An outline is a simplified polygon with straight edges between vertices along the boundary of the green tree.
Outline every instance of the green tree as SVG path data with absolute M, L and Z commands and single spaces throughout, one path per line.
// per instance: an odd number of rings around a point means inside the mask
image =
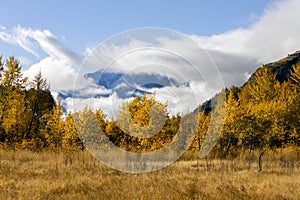
M 52 111 L 55 106 L 55 101 L 52 96 L 50 90 L 49 85 L 46 80 L 47 79 L 42 78 L 41 73 L 40 71 L 35 77 L 31 84 L 31 88 L 26 92 L 26 103 L 27 127 L 25 135 L 26 135 L 26 138 L 32 139 L 43 140 L 43 138 L 41 138 L 40 130 L 44 129 L 46 123 L 42 123 L 42 117 L 47 114 L 51 114 Z

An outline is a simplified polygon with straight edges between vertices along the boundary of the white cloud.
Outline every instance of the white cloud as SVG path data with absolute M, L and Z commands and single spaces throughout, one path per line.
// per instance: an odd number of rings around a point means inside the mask
M 103 86 L 98 86 L 91 84 L 89 84 L 89 87 L 85 87 L 78 91 L 79 92 L 78 96 L 91 96 L 104 95 L 108 95 L 112 93 L 112 90 L 104 88 Z M 78 84 L 81 85 L 83 84 Z
M 67 60 L 76 65 L 80 64 L 81 60 L 80 56 L 79 56 L 72 51 L 63 46 L 51 32 L 47 30 L 43 30 L 43 31 L 38 30 L 24 29 L 20 27 L 17 27 L 17 31 L 21 34 L 19 35 L 23 35 L 26 37 L 36 40 L 38 43 L 40 48 L 46 53 L 52 57 L 54 57 L 61 60 Z
M 206 86 L 204 82 L 192 82 L 191 81 L 190 86 L 179 86 L 181 87 L 170 86 L 162 88 L 158 88 L 152 89 L 151 93 L 152 92 L 156 91 L 156 96 L 159 101 L 164 103 L 168 103 L 168 108 L 171 115 L 181 114 L 185 114 L 190 112 L 194 110 L 200 103 L 212 97 L 212 94 L 214 94 L 218 91 L 212 91 L 208 88 Z
M 109 64 L 117 58 L 124 54 L 126 54 L 130 51 L 138 48 L 148 46 L 152 44 L 143 41 L 133 40 L 127 41 L 127 43 L 123 43 L 122 45 L 116 45 L 114 42 L 118 43 L 119 42 L 112 39 L 113 41 L 102 43 L 94 48 L 87 48 L 85 54 L 88 54 L 87 55 L 83 63 L 82 69 L 82 72 L 87 72 L 96 71 L 100 69 L 105 69 L 112 66 L 108 66 Z
M 21 56 L 17 58 L 20 62 L 22 64 L 27 65 L 25 66 L 30 66 L 33 62 L 28 58 L 24 56 Z
M 218 69 L 215 64 L 203 49 L 200 48 L 198 44 L 183 34 L 177 33 L 173 31 L 162 29 L 145 28 L 143 29 L 134 30 L 131 32 L 122 33 L 115 38 L 113 38 L 98 46 L 86 60 L 83 66 L 86 68 L 93 66 L 93 70 L 108 71 L 120 71 L 126 73 L 137 73 L 141 72 L 152 73 L 157 73 L 162 75 L 166 75 L 175 79 L 181 83 L 190 82 L 188 83 L 199 82 L 205 83 L 210 90 L 215 92 L 224 87 L 223 82 Z M 120 45 L 118 38 L 123 41 L 127 41 L 127 43 L 121 43 Z M 156 30 L 156 34 L 151 34 Z
M 278 59 L 288 54 L 300 49 L 300 24 L 299 19 L 300 15 L 299 11 L 300 5 L 300 1 L 296 0 L 286 0 L 284 1 L 278 1 L 268 8 L 266 10 L 264 14 L 249 28 L 242 28 L 230 31 L 223 34 L 208 37 L 190 36 L 196 41 L 200 43 L 205 49 L 222 52 L 229 54 L 238 55 L 247 58 L 256 59 L 258 62 L 265 63 Z
M 24 74 L 30 78 L 33 78 L 40 70 L 43 76 L 50 82 L 51 89 L 55 91 L 66 90 L 70 90 L 74 89 L 73 86 L 75 80 L 80 84 L 75 84 L 79 89 L 83 87 L 92 85 L 92 81 L 84 79 L 82 76 L 77 73 L 75 66 L 79 66 L 81 62 L 82 58 L 67 48 L 48 30 L 34 30 L 29 28 L 25 28 L 18 26 L 9 31 L 5 27 L 0 29 L 0 40 L 13 45 L 17 45 L 35 56 L 40 59 L 38 63 L 32 64 L 33 62 L 24 56 L 18 58 L 22 64 L 28 65 L 33 64 L 26 70 L 25 69 Z M 46 54 L 46 57 L 40 58 L 42 54 Z
M 142 30 L 133 30 L 132 32 L 122 33 L 115 38 L 109 40 L 97 47 L 85 61 L 83 66 L 87 68 L 92 66 L 93 70 L 108 71 L 116 71 L 126 73 L 155 73 L 173 78 L 182 84 L 188 82 L 191 86 L 170 86 L 162 88 L 155 88 L 157 99 L 163 102 L 168 102 L 168 107 L 171 114 L 184 113 L 192 111 L 201 103 L 214 95 L 224 86 L 221 75 L 215 64 L 203 49 L 196 43 L 187 36 L 164 29 L 146 29 Z M 129 43 L 114 43 L 119 38 Z M 157 31 L 156 35 L 148 34 L 154 31 Z M 144 88 L 139 88 L 137 85 L 136 89 L 148 90 Z M 143 38 L 139 38 L 138 35 L 143 35 Z M 146 84 L 150 80 L 144 80 Z M 153 90 L 148 92 L 155 92 Z
M 36 49 L 36 44 L 29 40 L 29 38 L 25 35 L 22 32 L 20 27 L 16 27 L 10 32 L 4 27 L 0 33 L 0 40 L 1 40 L 7 43 L 20 46 L 22 48 L 26 51 L 36 56 L 36 57 L 40 57 L 39 56 L 35 49 Z
M 297 0 L 289 0 L 287 1 L 278 1 L 264 11 L 266 12 L 259 18 L 257 18 L 249 28 L 241 28 L 229 31 L 222 34 L 205 37 L 193 35 L 189 37 L 204 49 L 204 51 L 199 51 L 199 47 L 184 38 L 160 37 L 146 35 L 153 39 L 149 41 L 147 39 L 128 36 L 127 43 L 116 45 L 113 42 L 96 50 L 92 55 L 91 64 L 94 60 L 102 65 L 94 65 L 94 70 L 109 70 L 100 68 L 108 65 L 109 69 L 118 70 L 128 73 L 132 73 L 138 71 L 156 71 L 163 74 L 172 75 L 178 78 L 180 75 L 189 80 L 194 87 L 194 91 L 198 91 L 200 95 L 206 94 L 202 87 L 204 83 L 211 93 L 205 97 L 208 98 L 223 87 L 219 75 L 224 81 L 225 86 L 229 87 L 233 85 L 242 85 L 253 72 L 262 64 L 267 63 L 280 58 L 288 54 L 300 49 L 300 29 L 299 14 L 300 2 Z M 166 90 L 170 90 L 181 96 L 191 96 L 186 94 L 178 88 L 173 88 L 167 87 L 157 91 L 158 98 L 162 100 L 168 100 L 171 107 L 176 110 L 178 103 L 175 98 L 171 98 L 170 93 Z M 191 98 L 187 98 L 184 102 L 188 104 L 193 105 Z M 196 68 L 196 72 L 193 67 L 187 66 L 192 63 Z M 216 66 L 220 73 L 216 72 Z M 184 61 L 187 59 L 190 63 Z M 165 49 L 171 51 L 163 51 Z M 199 97 L 195 99 L 203 99 Z
M 0 35 L 0 40 L 1 40 L 10 44 L 18 45 L 26 51 L 34 55 L 39 58 L 40 56 L 40 49 L 48 55 L 55 58 L 60 59 L 64 59 L 68 60 L 74 64 L 78 64 L 81 63 L 82 58 L 78 55 L 64 46 L 49 30 L 34 30 L 30 28 L 25 28 L 18 26 L 9 31 L 5 27 L 1 28 Z
M 81 75 L 76 72 L 74 68 L 70 65 L 68 61 L 64 60 L 60 60 L 56 58 L 50 57 L 46 57 L 39 62 L 31 66 L 28 70 L 24 71 L 24 75 L 27 76 L 32 79 L 40 70 L 42 74 L 46 79 L 47 79 L 50 84 L 52 90 L 56 91 L 67 90 L 71 90 L 75 89 L 76 90 L 88 87 L 95 85 L 94 84 L 91 79 L 86 79 Z M 74 85 L 74 84 L 76 80 L 76 85 Z
M 2 25 L 0 25 L 0 30 L 6 30 L 6 27 Z
M 119 98 L 115 92 L 111 96 L 107 97 L 96 98 L 94 97 L 82 99 L 83 98 L 67 98 L 65 102 L 68 114 L 70 112 L 79 111 L 83 110 L 86 106 L 87 107 L 94 109 L 101 109 L 104 113 L 108 115 L 109 118 L 113 118 L 111 117 L 117 118 L 119 110 L 119 109 L 122 105 L 124 103 L 132 99 L 133 98 L 123 99 Z

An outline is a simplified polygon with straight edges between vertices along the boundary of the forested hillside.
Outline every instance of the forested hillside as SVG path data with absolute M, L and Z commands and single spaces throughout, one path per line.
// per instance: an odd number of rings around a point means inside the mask
M 260 68 L 244 86 L 240 88 L 234 87 L 225 90 L 227 97 L 225 123 L 218 143 L 216 149 L 218 149 L 221 156 L 225 157 L 229 154 L 236 155 L 239 151 L 246 150 L 251 151 L 258 149 L 264 152 L 267 150 L 274 150 L 278 148 L 292 147 L 298 149 L 300 144 L 300 106 L 299 102 L 300 80 L 300 63 L 292 66 L 289 78 L 285 81 L 280 82 L 277 78 L 277 74 L 273 72 L 269 66 L 264 66 Z M 199 114 L 200 120 L 199 134 L 198 137 L 202 138 L 206 131 L 209 123 L 210 113 L 206 113 L 203 109 Z

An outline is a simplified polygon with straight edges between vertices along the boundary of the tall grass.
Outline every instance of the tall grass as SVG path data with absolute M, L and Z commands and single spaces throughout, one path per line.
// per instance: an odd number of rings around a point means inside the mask
M 36 153 L 24 150 L 17 151 L 7 150 L 0 150 L 0 199 L 122 199 L 300 199 L 300 164 L 299 157 L 283 152 L 266 155 L 263 159 L 263 171 L 258 173 L 256 155 L 244 155 L 232 160 L 207 159 L 199 160 L 191 160 L 186 157 L 161 170 L 143 174 L 130 174 L 117 171 L 101 164 L 87 152 L 68 153 L 44 151 Z

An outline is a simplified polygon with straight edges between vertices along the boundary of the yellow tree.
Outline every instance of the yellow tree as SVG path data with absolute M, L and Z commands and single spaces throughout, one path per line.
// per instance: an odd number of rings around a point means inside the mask
M 276 82 L 278 82 L 276 78 L 276 74 L 272 72 L 270 68 L 266 66 L 264 66 L 261 68 L 255 73 L 254 80 L 250 81 L 248 84 L 246 88 L 249 92 L 250 98 L 249 100 L 255 103 L 259 103 L 265 101 L 269 101 L 273 99 L 276 95 L 276 87 L 275 89 Z
M 292 90 L 292 95 L 290 95 L 292 98 L 292 105 L 291 105 L 289 110 L 290 112 L 289 114 L 290 118 L 289 122 L 291 125 L 292 132 L 291 137 L 292 142 L 297 145 L 300 146 L 300 63 L 298 63 L 293 67 L 289 83 L 291 84 Z
M 282 142 L 284 142 L 286 135 L 286 128 L 283 122 L 287 107 L 287 103 L 285 98 L 281 98 L 285 91 L 286 87 L 285 82 L 281 85 L 276 78 L 276 74 L 272 72 L 270 68 L 264 66 L 255 73 L 254 79 L 253 79 L 243 87 L 242 91 L 239 96 L 240 110 L 242 114 L 238 124 L 239 136 L 240 142 L 243 146 L 248 148 L 250 152 L 254 149 L 259 149 L 258 164 L 259 171 L 263 170 L 261 162 L 262 157 L 267 150 L 271 150 L 277 147 L 282 146 Z
M 167 104 L 163 104 L 156 100 L 155 99 L 155 94 L 148 98 L 146 93 L 141 99 L 137 97 L 130 102 L 124 104 L 122 107 L 118 117 L 117 125 L 122 132 L 119 132 L 119 135 L 115 135 L 117 141 L 128 144 L 124 144 L 121 146 L 126 146 L 134 151 L 145 151 L 148 149 L 154 149 L 153 146 L 164 143 L 172 137 L 172 133 L 165 128 L 164 126 L 168 124 L 169 117 L 167 115 Z M 155 141 L 160 141 L 159 143 L 155 143 L 151 137 L 155 135 Z
M 210 119 L 210 114 L 206 115 L 205 112 L 206 111 L 200 111 L 198 114 L 198 122 L 197 132 L 194 139 L 193 143 L 191 145 L 191 149 L 200 151 L 200 149 L 206 134 L 208 130 Z
M 83 111 L 73 113 L 73 118 L 75 123 L 77 132 L 83 145 L 92 151 L 95 150 L 95 151 L 100 148 L 105 147 L 108 145 L 108 140 L 104 130 L 102 128 L 99 122 L 99 115 L 97 116 L 95 112 L 90 108 L 86 107 Z M 114 132 L 114 130 L 108 130 L 109 128 L 109 124 L 106 125 L 106 130 Z M 98 113 L 104 114 L 100 110 L 96 113 L 100 114 Z
M 220 135 L 222 132 L 226 115 L 226 90 L 222 89 L 220 93 L 217 96 L 212 105 L 214 105 L 212 110 L 210 113 L 210 120 L 207 132 L 205 136 L 205 138 L 201 146 L 200 152 L 199 154 L 200 158 L 202 158 L 206 157 L 211 150 L 218 148 L 219 147 L 215 145 L 218 143 Z
M 57 105 L 54 107 L 52 113 L 46 114 L 43 117 L 45 123 L 46 123 L 45 127 L 41 130 L 41 132 L 44 136 L 46 140 L 46 146 L 51 148 L 53 149 L 60 148 L 62 144 L 61 144 L 64 134 L 65 130 L 65 126 L 63 118 L 63 112 L 60 99 L 58 99 Z
M 103 131 L 105 131 L 108 121 L 106 118 L 107 118 L 107 116 L 104 112 L 103 114 L 103 111 L 99 109 L 98 108 L 95 112 L 97 120 L 98 120 L 99 124 Z
M 235 93 L 235 88 L 232 88 L 229 92 L 227 99 L 226 106 L 226 115 L 223 128 L 222 133 L 220 136 L 220 140 L 219 141 L 222 152 L 224 158 L 225 157 L 229 154 L 230 150 L 232 147 L 237 145 L 238 139 L 238 133 L 237 129 L 238 123 L 238 119 L 240 114 L 239 109 L 239 104 L 236 98 Z
M 18 60 L 12 56 L 8 58 L 5 63 L 5 67 L 8 69 L 4 69 L 1 75 L 1 83 L 4 87 L 8 87 L 10 89 L 14 88 L 21 89 L 25 89 L 25 88 L 27 85 L 28 78 L 26 77 L 24 78 L 22 73 L 21 71 L 21 67 Z
M 297 64 L 293 66 L 291 73 L 290 80 L 291 81 L 293 85 L 292 85 L 294 89 L 299 91 L 300 89 L 300 62 L 298 63 Z
M 3 66 L 2 60 L 0 59 L 1 70 L 2 70 L 0 79 L 1 85 L 1 95 L 0 116 L 1 114 L 0 122 L 2 126 L 1 131 L 2 138 L 2 142 L 6 141 L 10 143 L 17 143 L 21 142 L 24 137 L 26 126 L 25 102 L 25 94 L 24 90 L 27 85 L 27 78 L 23 78 L 23 75 L 21 71 L 21 67 L 18 60 L 13 57 L 9 57 Z
M 72 114 L 68 114 L 65 120 L 64 129 L 64 133 L 62 139 L 62 148 L 69 151 L 73 151 L 77 150 L 82 149 L 82 144 L 76 129 L 75 121 L 74 120 Z
M 20 91 L 18 92 L 10 92 L 6 99 L 7 100 L 6 104 L 6 108 L 3 114 L 3 120 L 2 124 L 4 129 L 6 133 L 6 142 L 10 144 L 16 143 L 20 143 L 24 139 L 24 135 L 26 130 L 26 126 L 25 122 L 24 122 L 26 118 L 25 111 L 25 103 L 24 96 Z
M 277 86 L 278 88 L 279 83 L 276 79 L 276 74 L 273 73 L 270 68 L 264 66 L 255 73 L 254 80 L 248 83 L 242 90 L 241 95 L 239 99 L 240 103 L 240 107 L 243 114 L 240 124 L 242 124 L 240 132 L 241 132 L 240 139 L 242 139 L 244 144 L 248 146 L 250 151 L 254 148 L 258 147 L 264 152 L 264 148 L 268 143 L 268 141 L 264 141 L 264 136 L 268 133 L 270 128 L 271 128 L 272 122 L 271 116 L 273 111 L 270 105 L 273 99 L 277 97 L 278 93 Z

